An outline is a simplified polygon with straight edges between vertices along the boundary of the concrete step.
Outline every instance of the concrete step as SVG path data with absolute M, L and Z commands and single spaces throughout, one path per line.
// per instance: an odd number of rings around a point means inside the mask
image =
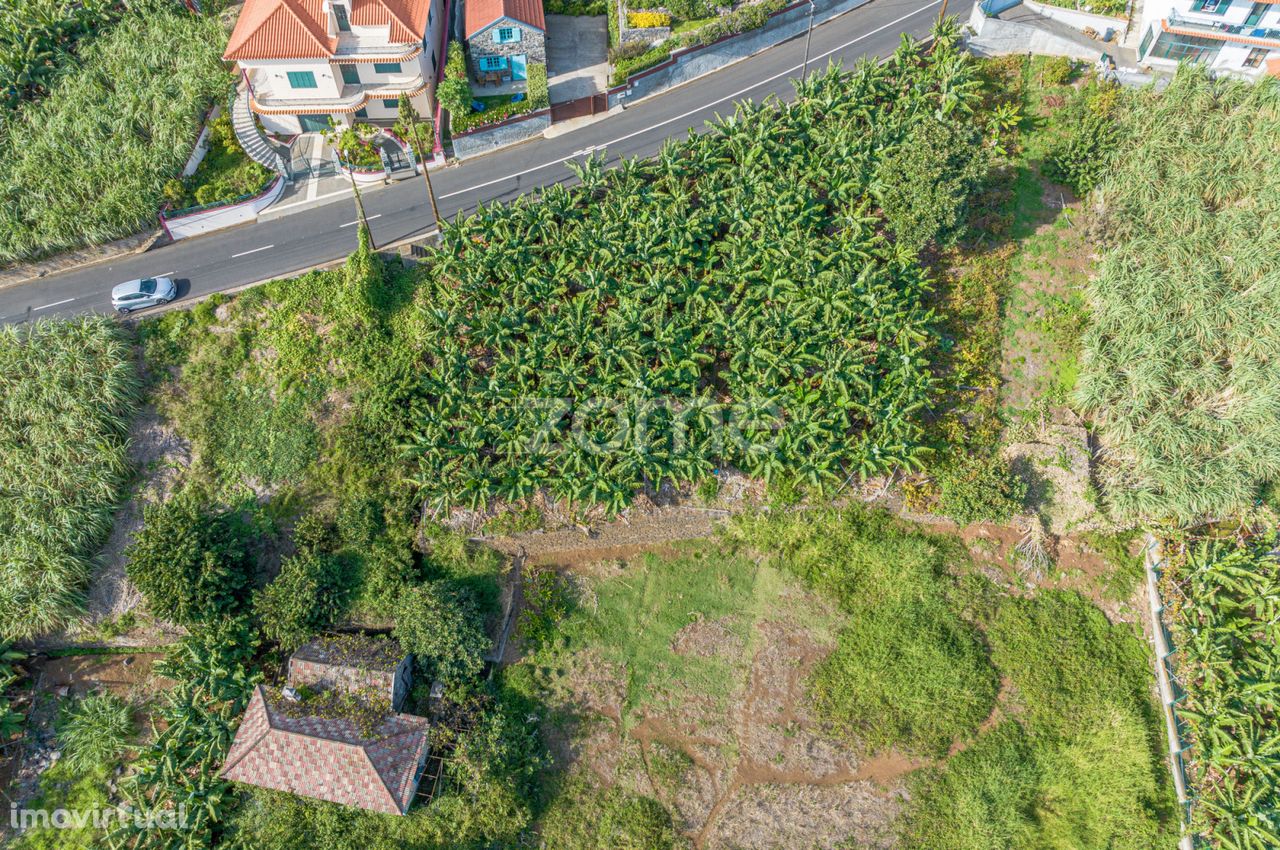
M 287 164 L 278 151 L 267 141 L 258 128 L 249 105 L 249 92 L 243 88 L 238 91 L 232 107 L 232 125 L 238 141 L 250 159 L 271 170 L 286 177 L 289 176 Z

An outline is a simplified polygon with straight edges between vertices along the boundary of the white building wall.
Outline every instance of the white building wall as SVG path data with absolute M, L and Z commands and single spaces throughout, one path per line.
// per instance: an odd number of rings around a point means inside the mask
M 1231 25 L 1243 25 L 1254 9 L 1254 0 L 1229 0 L 1229 4 L 1221 13 L 1201 11 L 1199 0 L 1144 0 L 1141 28 L 1142 39 L 1151 31 L 1150 47 L 1154 45 L 1161 32 L 1161 20 L 1167 20 L 1172 12 L 1185 22 L 1207 26 L 1222 24 Z M 1249 75 L 1258 75 L 1265 72 L 1265 60 L 1258 67 L 1248 68 L 1243 64 L 1255 45 L 1224 41 L 1222 48 L 1209 67 L 1214 70 Z M 1261 18 L 1251 26 L 1260 29 L 1280 29 L 1280 4 L 1272 5 L 1263 6 Z M 1140 63 L 1160 67 L 1175 67 L 1177 62 L 1153 56 L 1139 57 Z M 1271 58 L 1280 57 L 1280 45 L 1269 49 Z

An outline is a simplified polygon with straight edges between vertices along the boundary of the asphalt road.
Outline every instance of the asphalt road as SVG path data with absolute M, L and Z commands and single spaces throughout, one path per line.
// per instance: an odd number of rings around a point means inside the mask
M 357 244 L 354 202 L 347 198 L 270 221 L 247 225 L 0 289 L 0 323 L 14 323 L 40 317 L 110 311 L 109 292 L 114 283 L 149 276 L 171 276 L 179 282 L 179 299 L 225 290 L 281 276 L 346 256 Z M 605 152 L 609 160 L 654 154 L 668 137 L 682 137 L 720 115 L 731 113 L 735 102 L 774 94 L 789 99 L 793 92 L 789 80 L 799 74 L 804 53 L 803 35 L 681 87 L 638 101 L 623 112 L 551 139 L 538 139 L 432 173 L 442 215 L 449 218 L 480 203 L 511 198 L 572 177 L 564 162 L 594 152 Z M 889 56 L 904 32 L 919 38 L 928 32 L 943 0 L 876 0 L 813 30 L 810 68 L 822 69 L 830 59 L 850 66 L 859 56 Z M 422 180 L 408 180 L 362 195 L 376 245 L 385 245 L 434 229 Z M 966 17 L 974 0 L 949 2 L 948 13 Z

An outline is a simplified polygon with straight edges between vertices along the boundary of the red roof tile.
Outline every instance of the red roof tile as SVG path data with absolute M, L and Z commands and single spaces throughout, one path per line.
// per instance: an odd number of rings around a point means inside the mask
M 328 36 L 328 23 L 322 0 L 247 0 L 223 54 L 227 61 L 311 58 L 316 59 L 332 58 L 337 47 L 337 38 Z M 425 34 L 432 0 L 351 0 L 351 23 L 356 26 L 389 26 L 389 44 L 411 44 L 420 42 Z
M 272 707 L 268 691 L 261 685 L 256 688 L 220 774 L 230 780 L 390 814 L 404 814 L 413 798 L 417 768 L 428 748 L 428 720 L 417 716 L 391 713 L 371 736 L 364 736 L 350 720 L 312 717 L 289 717 Z
M 545 32 L 546 26 L 542 0 L 465 0 L 465 35 L 468 39 L 500 19 L 506 17 L 536 28 Z

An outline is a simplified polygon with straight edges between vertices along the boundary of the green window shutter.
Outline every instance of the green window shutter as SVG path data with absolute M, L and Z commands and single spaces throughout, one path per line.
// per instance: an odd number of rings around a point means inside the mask
M 401 64 L 397 62 L 398 63 L 374 63 L 374 71 L 377 73 L 399 73 L 401 70 Z
M 318 88 L 314 73 L 309 71 L 299 72 L 292 72 L 287 72 L 288 82 L 293 89 L 309 89 Z
M 342 79 L 345 84 L 360 84 L 360 79 L 358 70 L 355 65 L 344 64 L 340 66 Z
M 382 102 L 384 108 L 394 110 L 398 109 L 399 103 L 398 99 L 383 99 Z

